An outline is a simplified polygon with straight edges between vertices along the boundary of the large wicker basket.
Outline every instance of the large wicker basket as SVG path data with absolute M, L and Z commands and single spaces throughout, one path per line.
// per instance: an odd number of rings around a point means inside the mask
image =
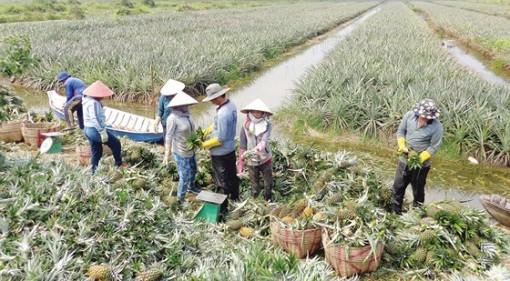
M 274 220 L 270 222 L 271 240 L 274 245 L 278 245 L 283 247 L 288 253 L 294 253 L 298 258 L 303 258 L 316 252 L 320 248 L 321 244 L 321 229 L 319 228 L 303 230 L 296 230 L 279 226 L 279 223 Z
M 328 232 L 323 229 L 322 238 L 326 261 L 331 264 L 339 276 L 346 277 L 356 274 L 375 271 L 378 267 L 384 247 L 384 243 L 380 242 L 377 245 L 375 251 L 372 251 L 372 246 L 358 247 L 351 247 L 341 244 L 332 244 Z
M 78 159 L 79 165 L 83 166 L 87 166 L 91 164 L 91 149 L 89 145 L 78 145 L 76 148 L 76 152 Z M 108 146 L 104 145 L 103 146 L 103 155 L 112 155 L 112 151 Z
M 39 147 L 45 138 L 41 133 L 52 132 L 57 132 L 59 129 L 59 125 L 55 123 L 48 122 L 30 123 L 26 122 L 22 123 L 21 127 L 24 140 L 28 145 Z
M 20 120 L 13 120 L 15 121 L 11 121 L 0 123 L 0 140 L 6 142 L 18 142 L 23 140 L 23 136 L 21 128 L 22 121 Z

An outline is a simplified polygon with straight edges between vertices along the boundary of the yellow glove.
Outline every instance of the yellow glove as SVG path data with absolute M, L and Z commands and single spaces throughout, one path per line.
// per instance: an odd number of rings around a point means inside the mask
M 397 141 L 398 145 L 398 152 L 408 153 L 409 152 L 407 147 L 406 144 L 406 139 L 403 137 L 399 137 Z
M 155 121 L 154 128 L 154 132 L 158 132 L 159 124 L 161 122 L 161 118 L 160 116 L 156 116 Z
M 218 137 L 214 137 L 206 141 L 201 144 L 201 148 L 208 149 L 206 148 L 210 148 L 221 145 L 221 143 Z
M 431 158 L 431 154 L 429 152 L 425 151 L 424 151 L 420 153 L 419 156 L 421 163 L 423 163 L 429 159 Z
M 209 127 L 202 131 L 202 132 L 204 136 L 204 138 L 208 136 L 214 129 L 214 124 L 211 124 Z
M 169 159 L 171 150 L 171 145 L 167 144 L 165 144 L 165 151 L 162 165 L 167 165 L 169 163 Z

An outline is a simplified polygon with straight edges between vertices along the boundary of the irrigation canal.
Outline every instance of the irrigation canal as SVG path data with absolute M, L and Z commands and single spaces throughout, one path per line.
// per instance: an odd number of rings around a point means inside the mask
M 294 91 L 296 81 L 302 77 L 312 68 L 320 63 L 336 45 L 366 20 L 378 12 L 379 8 L 371 10 L 344 26 L 327 38 L 262 73 L 251 82 L 229 93 L 229 97 L 240 109 L 257 97 L 262 99 L 272 110 L 276 111 L 288 101 Z M 507 188 L 510 184 L 510 170 L 506 168 L 469 164 L 468 160 L 457 160 L 435 159 L 427 184 L 426 202 L 443 199 L 459 200 L 472 207 L 482 208 L 478 198 L 481 193 L 498 193 L 506 196 L 510 195 Z M 387 184 L 391 185 L 397 162 L 394 151 L 390 149 L 366 144 L 353 145 L 340 142 L 334 143 L 314 140 L 312 136 L 308 139 L 300 139 L 295 141 L 322 150 L 338 151 L 344 149 L 351 151 L 358 157 L 359 161 L 365 162 L 379 171 L 384 175 Z M 505 81 L 486 69 L 477 59 L 459 49 L 451 42 L 445 42 L 448 52 L 457 58 L 459 62 L 472 69 L 491 83 L 506 83 Z M 29 108 L 38 112 L 45 112 L 49 110 L 46 94 L 21 89 L 17 89 Z M 144 104 L 128 103 L 118 103 L 109 101 L 107 105 L 130 112 L 149 117 L 154 117 L 154 106 Z M 193 115 L 197 125 L 204 127 L 210 124 L 215 110 L 209 102 L 193 107 Z M 274 138 L 283 139 L 284 134 L 275 126 Z M 411 190 L 409 186 L 407 195 L 411 196 Z M 239 115 L 239 120 L 243 120 L 243 116 Z

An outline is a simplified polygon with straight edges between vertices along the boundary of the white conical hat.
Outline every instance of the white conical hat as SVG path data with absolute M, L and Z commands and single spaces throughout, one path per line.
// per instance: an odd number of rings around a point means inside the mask
M 181 91 L 178 91 L 180 92 L 176 94 L 169 103 L 167 107 L 173 107 L 185 105 L 189 105 L 198 103 L 198 101 L 192 97 L 185 93 Z
M 181 91 L 185 88 L 185 84 L 179 81 L 171 79 L 169 79 L 162 88 L 161 87 L 160 93 L 165 96 L 170 96 L 175 95 L 180 91 Z
M 271 115 L 273 114 L 271 110 L 259 99 L 257 98 L 249 104 L 242 109 L 241 112 L 246 114 L 251 110 L 261 111 Z

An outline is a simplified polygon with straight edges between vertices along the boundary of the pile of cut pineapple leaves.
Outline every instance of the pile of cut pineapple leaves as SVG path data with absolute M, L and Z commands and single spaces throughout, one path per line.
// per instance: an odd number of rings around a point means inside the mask
M 144 145 L 145 153 L 126 144 L 122 150 L 136 163 L 129 169 L 115 168 L 111 157 L 103 157 L 94 177 L 87 168 L 73 166 L 60 160 L 44 162 L 38 158 L 7 157 L 0 153 L 0 280 L 86 280 L 87 269 L 93 265 L 107 265 L 111 270 L 111 280 L 134 280 L 137 273 L 153 267 L 163 272 L 163 279 L 196 280 L 336 280 L 335 272 L 319 254 L 301 261 L 270 244 L 269 213 L 279 205 L 292 205 L 303 198 L 314 209 L 312 214 L 322 212 L 332 221 L 316 220 L 333 227 L 333 220 L 348 223 L 353 218 L 340 210 L 356 201 L 356 212 L 369 214 L 366 206 L 378 214 L 377 234 L 387 245 L 378 271 L 371 274 L 373 279 L 396 272 L 400 275 L 405 273 L 409 278 L 444 278 L 443 274 L 467 279 L 468 274 L 485 279 L 497 274 L 504 276 L 509 271 L 496 265 L 508 252 L 508 235 L 491 225 L 483 212 L 464 207 L 454 202 L 437 202 L 420 209 L 413 209 L 401 218 L 385 212 L 391 202 L 391 190 L 381 180 L 377 174 L 348 152 L 321 152 L 309 147 L 302 147 L 286 143 L 274 143 L 274 196 L 276 203 L 265 203 L 262 198 L 252 199 L 248 179 L 241 182 L 241 202 L 231 203 L 225 221 L 240 220 L 242 228 L 250 228 L 250 235 L 245 237 L 223 224 L 192 222 L 193 215 L 202 204 L 189 195 L 192 204 L 186 208 L 179 207 L 174 201 L 178 177 L 175 165 L 161 166 L 161 154 L 156 146 Z M 210 160 L 207 151 L 199 150 L 197 154 L 199 187 L 214 191 Z M 338 237 L 337 242 L 358 244 L 364 242 L 363 230 L 351 229 L 360 236 Z

